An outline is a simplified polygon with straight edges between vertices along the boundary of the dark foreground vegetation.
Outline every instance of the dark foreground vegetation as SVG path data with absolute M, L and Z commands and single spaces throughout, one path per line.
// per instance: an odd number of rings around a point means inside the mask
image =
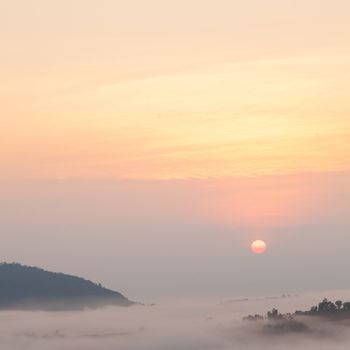
M 280 314 L 275 308 L 268 312 L 266 316 L 262 316 L 258 314 L 248 316 L 243 318 L 245 321 L 256 322 L 262 326 L 261 330 L 270 334 L 279 334 L 295 332 L 313 332 L 312 325 L 309 321 L 312 319 L 316 319 L 322 322 L 332 322 L 350 320 L 350 302 L 344 302 L 340 300 L 333 302 L 326 299 L 313 306 L 307 311 L 296 311 L 293 313 Z
M 0 309 L 32 309 L 55 310 L 71 310 L 82 309 L 87 307 L 91 308 L 109 305 L 128 306 L 134 304 L 118 292 L 107 289 L 100 285 L 85 279 L 61 273 L 57 273 L 49 272 L 39 268 L 25 266 L 15 263 L 0 263 Z

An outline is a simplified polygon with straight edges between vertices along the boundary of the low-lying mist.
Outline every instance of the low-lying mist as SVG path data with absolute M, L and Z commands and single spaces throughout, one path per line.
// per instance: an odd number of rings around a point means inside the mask
M 241 321 L 243 316 L 258 313 L 263 314 L 274 307 L 278 308 L 281 312 L 293 312 L 298 309 L 306 309 L 324 297 L 349 299 L 349 292 L 332 292 L 315 295 L 231 299 L 223 300 L 183 300 L 162 302 L 153 306 L 143 306 L 139 305 L 127 308 L 111 307 L 95 310 L 59 312 L 9 311 L 0 312 L 0 348 L 4 350 L 12 349 L 45 350 L 67 349 L 82 350 L 96 349 L 109 350 L 121 349 L 126 350 L 180 350 L 219 349 L 223 350 L 242 349 L 267 349 L 271 348 L 282 349 L 348 349 L 350 345 L 350 322 L 327 322 L 316 319 L 308 320 L 313 332 L 301 332 L 281 334 L 266 333 L 255 323 Z

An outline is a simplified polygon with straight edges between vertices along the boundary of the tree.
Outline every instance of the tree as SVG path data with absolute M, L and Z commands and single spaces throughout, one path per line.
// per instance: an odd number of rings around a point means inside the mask
M 321 312 L 327 311 L 328 300 L 325 298 L 326 299 L 322 299 L 324 300 L 318 304 L 318 311 Z
M 310 310 L 311 313 L 316 313 L 318 309 L 318 307 L 316 306 L 312 306 Z
M 337 305 L 338 310 L 340 310 L 343 304 L 344 303 L 340 300 L 337 300 L 335 303 L 336 307 Z
M 272 311 L 268 311 L 267 316 L 268 319 L 275 319 L 279 318 L 279 314 L 277 309 L 275 308 L 273 308 Z
M 343 305 L 343 310 L 348 311 L 350 311 L 350 302 L 344 302 Z

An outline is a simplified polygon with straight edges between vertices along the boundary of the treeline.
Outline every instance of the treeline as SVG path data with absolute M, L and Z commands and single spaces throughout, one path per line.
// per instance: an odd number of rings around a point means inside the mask
M 319 317 L 329 321 L 338 321 L 350 319 L 350 302 L 344 302 L 340 300 L 333 302 L 325 298 L 316 305 L 311 307 L 309 311 L 295 311 L 292 315 L 292 313 L 281 314 L 275 307 L 264 316 L 258 314 L 245 316 L 243 320 L 248 321 L 252 321 L 259 324 L 262 332 L 269 335 L 299 332 L 305 333 L 312 332 L 312 328 L 310 328 L 310 322 L 307 322 L 307 318 Z
M 313 306 L 307 311 L 295 311 L 293 314 L 291 313 L 282 314 L 275 308 L 267 312 L 266 317 L 258 314 L 245 316 L 244 320 L 252 321 L 271 320 L 280 320 L 289 321 L 294 319 L 294 316 L 315 316 L 332 318 L 337 319 L 341 319 L 350 318 L 350 302 L 344 302 L 340 300 L 333 302 L 325 298 L 315 306 Z
M 310 311 L 303 312 L 301 311 L 297 311 L 296 314 L 311 315 L 318 315 L 337 314 L 341 314 L 350 313 L 350 302 L 344 302 L 340 300 L 338 300 L 334 302 L 330 301 L 326 298 L 317 305 L 310 308 Z

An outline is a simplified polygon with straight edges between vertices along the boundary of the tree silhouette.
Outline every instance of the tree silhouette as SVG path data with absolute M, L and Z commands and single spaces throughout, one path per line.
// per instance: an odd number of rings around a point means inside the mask
M 337 307 L 339 311 L 342 307 L 343 303 L 341 300 L 337 300 L 335 303 L 335 304 Z
M 350 311 L 350 302 L 344 302 L 343 305 L 343 310 L 346 311 Z
M 295 311 L 293 315 L 288 313 L 284 314 L 279 313 L 277 309 L 273 308 L 272 310 L 267 312 L 266 317 L 263 317 L 259 315 L 251 316 L 251 315 L 243 319 L 247 320 L 260 321 L 266 322 L 270 321 L 271 323 L 267 325 L 270 330 L 279 331 L 285 330 L 292 331 L 293 329 L 297 330 L 297 329 L 301 330 L 303 322 L 298 319 L 299 316 L 319 317 L 333 321 L 339 321 L 346 320 L 350 319 L 350 302 L 344 302 L 340 300 L 333 302 L 325 298 L 320 303 L 319 301 L 318 306 L 313 306 L 307 311 Z

